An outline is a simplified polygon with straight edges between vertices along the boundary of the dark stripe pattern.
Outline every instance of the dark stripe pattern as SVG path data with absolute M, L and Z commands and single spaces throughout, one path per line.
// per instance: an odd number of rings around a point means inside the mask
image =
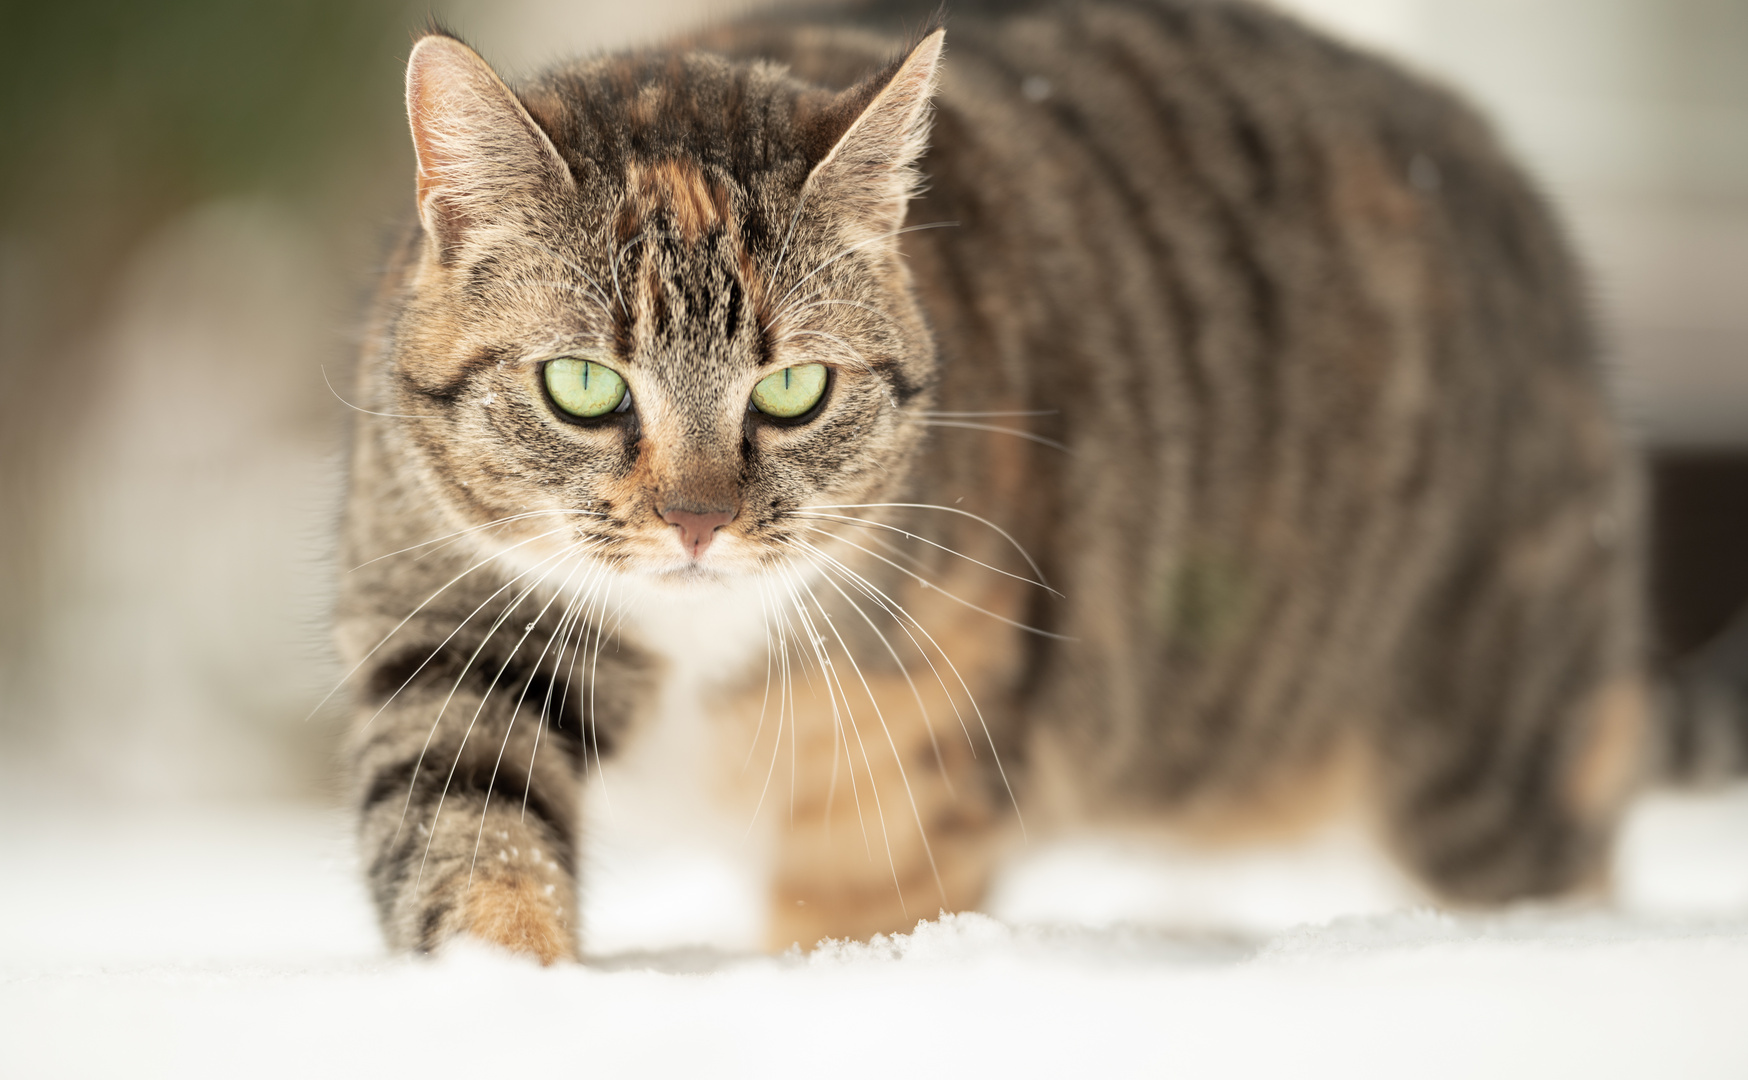
M 895 28 L 928 26 L 935 0 L 721 25 L 676 48 L 563 64 L 519 91 L 576 182 L 573 190 L 504 188 L 505 228 L 456 247 L 450 292 L 417 275 L 417 242 L 386 285 L 360 388 L 387 416 L 361 416 L 348 521 L 339 629 L 344 655 L 363 666 L 355 756 L 365 858 L 390 941 L 426 949 L 479 923 L 479 875 L 575 919 L 578 783 L 657 696 L 660 671 L 600 627 L 576 567 L 538 544 L 492 564 L 470 540 L 369 563 L 473 523 L 537 514 L 490 537 L 501 546 L 563 524 L 608 567 L 639 557 L 616 545 L 663 530 L 657 504 L 744 507 L 739 534 L 782 558 L 808 503 L 925 503 L 948 510 L 883 511 L 881 520 L 997 563 L 1014 556 L 973 514 L 1011 531 L 1056 589 L 990 601 L 1043 636 L 991 622 L 977 698 L 1023 802 L 1033 776 L 1067 777 L 1092 812 L 1194 815 L 1254 806 L 1336 762 L 1355 761 L 1386 839 L 1433 890 L 1475 903 L 1557 893 L 1598 881 L 1635 746 L 1622 710 L 1642 677 L 1638 474 L 1601 384 L 1582 282 L 1548 209 L 1477 116 L 1448 94 L 1262 8 L 1225 0 L 967 1 L 951 6 L 931 143 L 900 241 L 846 252 L 841 238 L 876 228 L 858 175 L 829 175 L 839 200 L 799 201 L 804 181 L 906 55 Z M 605 349 L 663 404 L 583 427 L 555 424 L 509 368 L 551 340 Z M 838 367 L 820 419 L 778 430 L 743 408 L 747 373 L 806 334 Z M 868 558 L 859 564 L 874 584 L 912 603 L 924 594 L 902 570 Z M 918 547 L 904 567 L 937 577 L 963 565 Z M 825 595 L 837 626 L 858 634 L 856 615 Z

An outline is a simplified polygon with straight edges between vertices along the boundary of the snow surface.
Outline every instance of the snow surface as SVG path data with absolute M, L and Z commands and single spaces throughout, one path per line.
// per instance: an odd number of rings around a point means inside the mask
M 713 888 L 708 872 L 689 879 L 670 862 L 638 870 L 620 862 L 594 897 L 589 967 L 540 968 L 476 945 L 457 948 L 435 961 L 385 957 L 355 875 L 343 816 L 304 808 L 119 808 L 70 812 L 16 799 L 0 805 L 0 1077 L 461 1075 L 548 1065 L 570 1075 L 1748 1077 L 1748 788 L 1710 796 L 1657 797 L 1640 806 L 1623 838 L 1617 899 L 1608 907 L 1524 910 L 1460 918 L 1423 907 L 1377 908 L 1395 887 L 1355 858 L 1339 836 L 1273 861 L 1238 852 L 1195 868 L 1183 853 L 1147 852 L 1115 839 L 1084 838 L 1032 850 L 1002 878 L 991 903 L 1004 917 L 961 915 L 923 923 L 910 935 L 774 957 L 672 943 L 673 927 L 656 932 L 648 911 L 689 889 L 692 908 Z M 668 935 L 659 948 L 632 949 L 640 933 Z M 1295 905 L 1317 921 L 1290 922 Z

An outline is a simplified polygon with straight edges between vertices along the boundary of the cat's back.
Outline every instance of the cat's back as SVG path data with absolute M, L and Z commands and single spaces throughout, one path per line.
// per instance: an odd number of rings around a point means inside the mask
M 922 196 L 911 203 L 906 240 L 945 356 L 944 394 L 957 404 L 979 396 L 1034 398 L 1041 380 L 1052 396 L 1099 383 L 1084 405 L 1103 415 L 1109 388 L 1150 376 L 1222 439 L 1196 458 L 1214 462 L 1278 428 L 1280 397 L 1307 397 L 1279 383 L 1315 369 L 1341 380 L 1333 394 L 1373 390 L 1412 371 L 1449 370 L 1481 394 L 1518 394 L 1526 371 L 1544 369 L 1554 381 L 1595 382 L 1582 285 L 1551 215 L 1484 121 L 1454 95 L 1386 60 L 1353 48 L 1264 7 L 1239 0 L 972 0 L 947 6 L 948 42 Z M 901 0 L 858 5 L 823 22 L 786 18 L 720 30 L 706 44 L 744 56 L 777 59 L 803 79 L 833 87 L 851 84 L 903 48 L 898 29 L 925 27 L 938 7 Z M 1000 388 L 976 357 L 1003 339 Z M 1482 341 L 1505 354 L 1463 374 Z M 982 390 L 955 385 L 955 355 L 974 375 Z M 1072 434 L 1072 408 L 1056 423 L 1050 437 Z
M 911 203 L 904 243 L 941 350 L 941 410 L 1033 412 L 1032 433 L 1077 448 L 1077 456 L 1023 448 L 1041 490 L 1061 492 L 1052 521 L 1077 508 L 1107 529 L 1134 529 L 1146 548 L 1182 550 L 1198 533 L 1226 546 L 1268 527 L 1341 548 L 1386 504 L 1418 528 L 1494 537 L 1498 518 L 1545 501 L 1548 490 L 1610 486 L 1616 465 L 1614 420 L 1599 378 L 1583 283 L 1550 210 L 1481 117 L 1443 87 L 1259 5 L 1235 0 L 972 0 L 947 6 L 948 42 L 922 196 Z M 785 62 L 801 79 L 847 85 L 903 47 L 894 30 L 928 25 L 932 4 L 870 3 L 819 25 L 785 18 L 721 31 L 712 46 Z
M 1597 367 L 1582 282 L 1550 210 L 1480 117 L 1444 88 L 1260 6 L 1226 0 L 954 3 L 923 195 L 911 204 L 905 248 L 941 352 L 939 411 L 1000 413 L 1032 440 L 942 429 L 916 499 L 954 502 L 1004 522 L 1036 552 L 1067 600 L 1035 604 L 1028 620 L 1074 640 L 1030 669 L 1030 711 L 1093 786 L 1120 803 L 1254 790 L 1330 752 L 1356 725 L 1427 707 L 1424 696 L 1497 680 L 1502 648 L 1528 667 L 1556 661 L 1553 637 L 1521 643 L 1551 591 L 1590 621 L 1598 664 L 1630 666 L 1636 645 L 1632 474 Z M 729 32 L 735 50 L 779 59 L 805 79 L 843 86 L 901 47 L 893 29 L 927 24 L 925 8 L 874 4 L 832 27 L 774 23 Z M 1392 755 L 1432 754 L 1404 724 Z M 999 493 L 990 476 L 1025 478 Z

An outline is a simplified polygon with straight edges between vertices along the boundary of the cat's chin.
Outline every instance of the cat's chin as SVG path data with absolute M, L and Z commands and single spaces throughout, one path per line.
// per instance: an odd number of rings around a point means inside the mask
M 707 557 L 699 560 L 682 559 L 631 568 L 627 575 L 658 587 L 684 591 L 737 586 L 764 575 L 766 568 L 754 561 L 743 557 L 725 558 Z
M 640 576 L 657 585 L 675 588 L 691 588 L 721 586 L 733 583 L 743 578 L 744 574 L 724 567 L 706 565 L 695 561 L 641 572 Z

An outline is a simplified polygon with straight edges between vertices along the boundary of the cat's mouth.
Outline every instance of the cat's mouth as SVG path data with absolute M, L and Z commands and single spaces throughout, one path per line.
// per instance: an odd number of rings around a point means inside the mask
M 723 532 L 718 534 L 705 551 L 677 549 L 668 536 L 654 537 L 656 552 L 647 552 L 638 568 L 642 575 L 664 584 L 687 585 L 728 583 L 760 572 L 764 567 L 754 551 L 761 546 L 740 536 Z

